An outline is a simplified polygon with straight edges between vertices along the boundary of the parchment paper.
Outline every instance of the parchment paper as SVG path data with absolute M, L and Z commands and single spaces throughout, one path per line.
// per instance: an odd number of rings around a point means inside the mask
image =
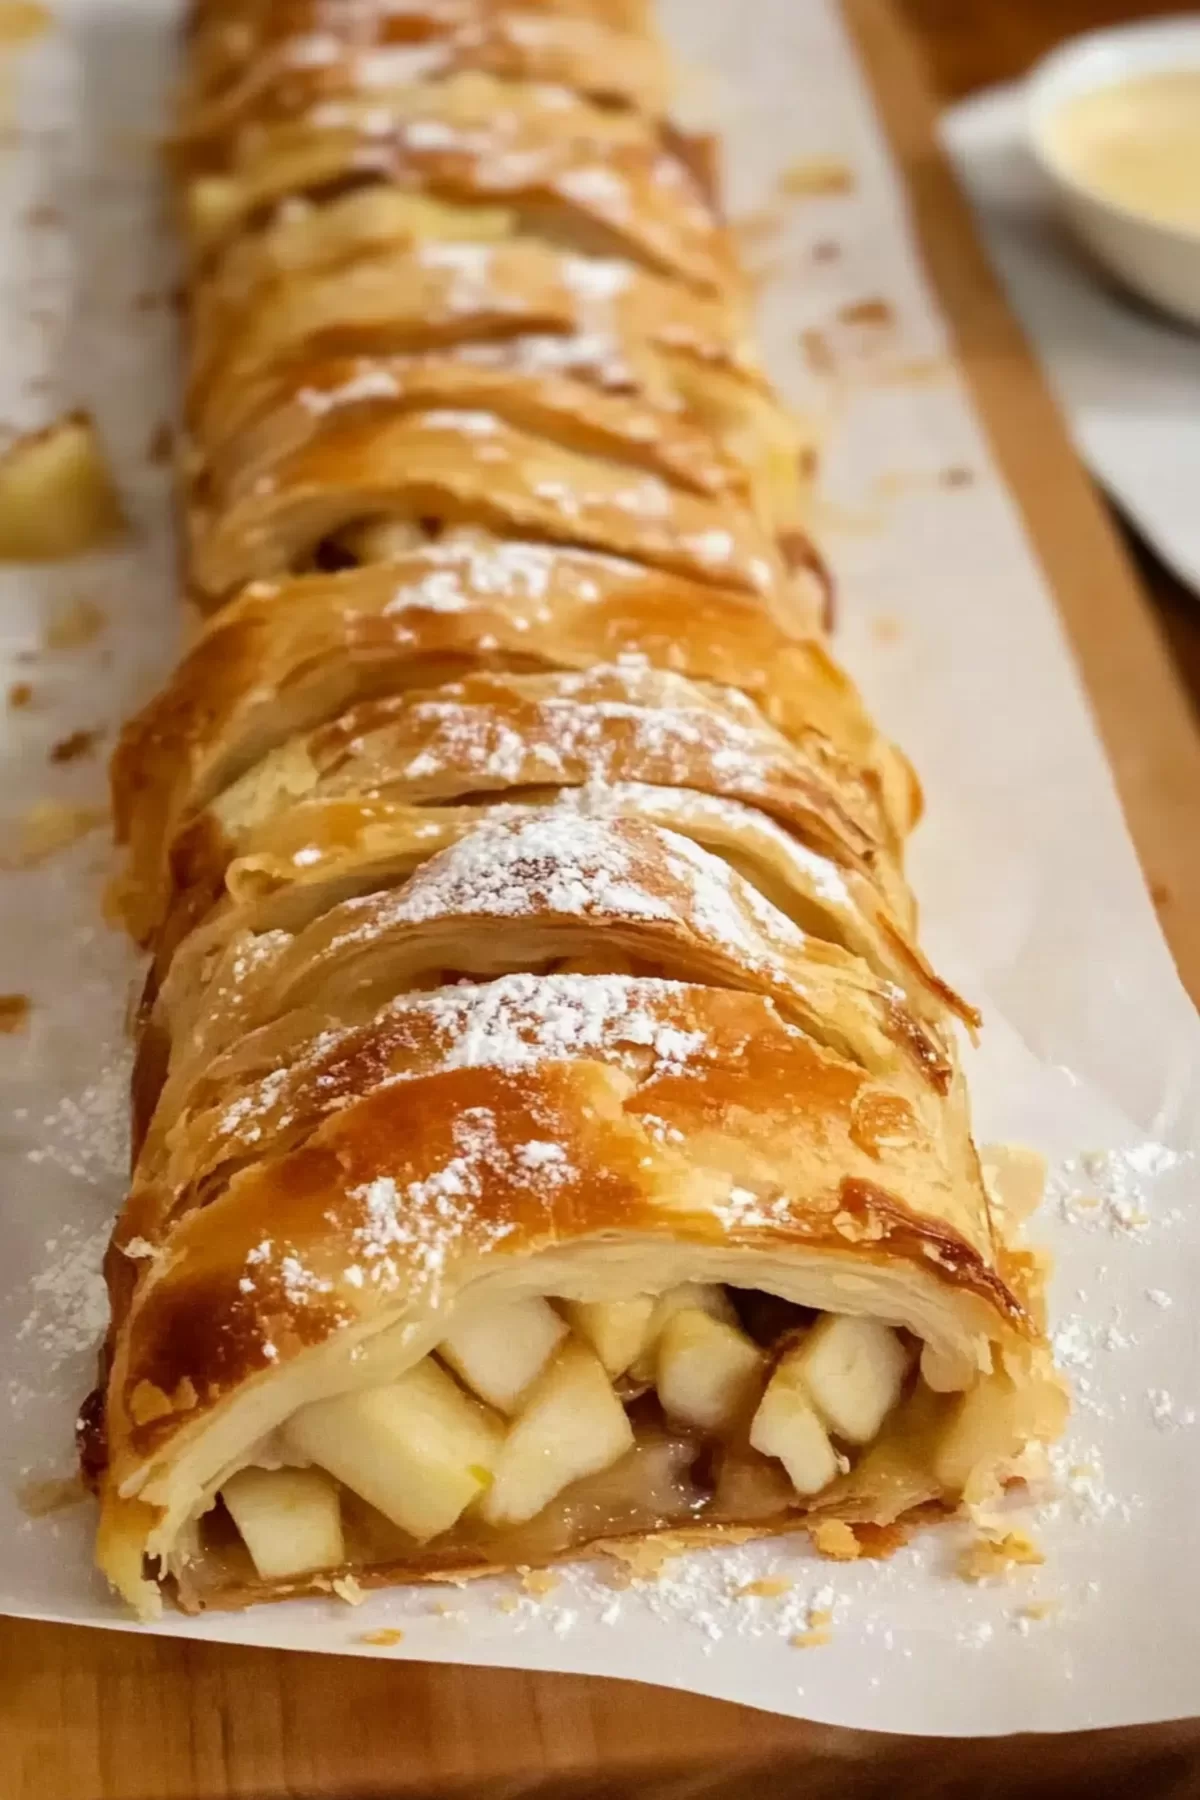
M 730 194 L 763 281 L 762 327 L 774 375 L 829 431 L 821 529 L 841 581 L 841 652 L 926 779 L 930 809 L 913 854 L 929 949 L 987 1012 L 985 1048 L 971 1059 L 979 1138 L 1034 1142 L 1055 1160 L 1053 1195 L 1035 1231 L 1056 1253 L 1056 1342 L 1076 1385 L 1076 1412 L 1054 1491 L 1026 1516 L 1047 1560 L 1003 1584 L 972 1586 L 957 1576 L 958 1528 L 927 1533 L 886 1564 L 833 1565 L 788 1542 L 693 1555 L 618 1593 L 601 1568 L 569 1572 L 543 1597 L 511 1581 L 375 1596 L 357 1610 L 335 1599 L 158 1625 L 166 1633 L 323 1650 L 632 1676 L 834 1723 L 896 1731 L 970 1734 L 1117 1724 L 1200 1712 L 1199 1365 L 1194 1295 L 1200 1282 L 1195 1196 L 1200 1034 L 1162 943 L 1042 578 L 944 352 L 943 329 L 914 260 L 902 198 L 836 13 L 820 0 L 670 0 L 666 21 L 687 65 L 721 73 L 690 85 L 727 134 Z M 176 631 L 166 475 L 149 457 L 151 435 L 173 408 L 171 260 L 151 150 L 173 58 L 172 20 L 157 0 L 63 0 L 54 34 L 21 54 L 18 131 L 0 158 L 4 420 L 32 425 L 81 402 L 93 407 L 118 466 L 136 535 L 115 551 L 54 570 L 1 572 L 5 681 L 30 685 L 30 703 L 4 713 L 6 846 L 34 801 L 98 804 L 114 728 L 166 668 Z M 30 1517 L 31 1483 L 71 1472 L 70 1429 L 105 1316 L 98 1261 L 124 1178 L 124 1017 L 135 961 L 98 913 L 110 856 L 101 829 L 37 867 L 0 876 L 0 990 L 32 997 L 28 1028 L 1 1039 L 3 1207 L 0 1223 L 0 1607 L 15 1614 L 127 1628 L 90 1566 L 90 1506 Z M 103 730 L 96 755 L 56 764 L 49 753 L 72 730 Z M 736 1593 L 765 1572 L 794 1584 L 773 1599 Z M 44 636 L 87 635 L 91 642 L 49 650 Z M 405 1635 L 387 1648 L 362 1641 L 384 1627 Z M 793 1648 L 815 1620 L 821 1644 Z

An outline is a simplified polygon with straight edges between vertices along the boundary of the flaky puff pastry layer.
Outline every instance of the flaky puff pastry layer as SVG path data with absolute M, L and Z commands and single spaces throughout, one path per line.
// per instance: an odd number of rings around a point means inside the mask
M 902 860 L 920 789 L 826 649 L 830 580 L 805 524 L 812 441 L 770 391 L 748 334 L 747 295 L 716 200 L 711 145 L 669 125 L 667 62 L 641 0 L 196 0 L 172 155 L 189 253 L 185 422 L 178 460 L 188 585 L 202 622 L 175 676 L 123 734 L 112 769 L 118 835 L 130 850 L 120 909 L 153 956 L 138 1024 L 133 1185 L 106 1259 L 113 1323 L 85 1434 L 85 1462 L 101 1493 L 99 1562 L 126 1599 L 149 1612 L 166 1577 L 185 1604 L 238 1604 L 323 1583 L 254 1580 L 202 1552 L 200 1522 L 231 1475 L 267 1458 L 277 1429 L 303 1404 L 398 1378 L 464 1321 L 518 1296 L 605 1301 L 702 1281 L 883 1320 L 919 1339 L 921 1379 L 883 1434 L 808 1509 L 874 1527 L 987 1491 L 1060 1426 L 1062 1402 L 1045 1347 L 1037 1260 L 1002 1239 L 972 1140 L 953 1024 L 978 1020 L 922 956 Z M 573 1553 L 613 1528 L 577 1522 L 556 1539 L 471 1530 L 351 1559 L 363 1582 L 421 1578 Z M 699 1528 L 763 1522 L 732 1498 Z

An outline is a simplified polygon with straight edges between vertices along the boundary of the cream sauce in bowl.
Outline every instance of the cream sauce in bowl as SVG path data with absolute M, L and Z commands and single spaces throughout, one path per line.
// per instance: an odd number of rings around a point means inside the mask
M 1200 237 L 1200 65 L 1168 69 L 1133 76 L 1067 98 L 1046 118 L 1042 136 L 1047 150 L 1064 174 L 1112 203 L 1167 227 Z

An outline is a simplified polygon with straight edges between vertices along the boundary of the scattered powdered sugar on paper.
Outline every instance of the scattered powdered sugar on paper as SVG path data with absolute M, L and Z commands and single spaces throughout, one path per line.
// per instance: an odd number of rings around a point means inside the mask
M 559 1566 L 552 1596 L 502 1593 L 506 1630 L 518 1635 L 533 1627 L 548 1625 L 556 1636 L 567 1636 L 581 1623 L 610 1627 L 657 1623 L 699 1634 L 705 1655 L 725 1638 L 774 1640 L 790 1655 L 790 1641 L 818 1626 L 824 1631 L 845 1623 L 852 1603 L 829 1580 L 829 1566 L 802 1551 L 772 1548 L 766 1565 L 762 1546 L 712 1546 L 666 1557 L 654 1573 L 642 1576 L 631 1570 L 617 1587 L 614 1578 L 624 1565 L 604 1558 Z
M 1147 1184 L 1178 1169 L 1184 1159 L 1177 1153 L 1157 1144 L 1148 1143 L 1127 1151 L 1090 1150 L 1060 1163 L 1047 1180 L 1046 1205 L 1054 1207 L 1065 1223 L 1107 1233 L 1117 1238 L 1140 1239 L 1155 1225 L 1177 1222 L 1170 1218 L 1156 1218 L 1150 1209 Z
M 1169 1431 L 1193 1426 L 1197 1420 L 1197 1408 L 1179 1403 L 1168 1389 L 1151 1387 L 1147 1392 L 1147 1399 L 1154 1424 L 1160 1431 Z
M 1054 1485 L 1053 1495 L 1038 1508 L 1038 1517 L 1049 1524 L 1065 1516 L 1078 1525 L 1092 1526 L 1101 1524 L 1130 1523 L 1143 1504 L 1137 1495 L 1120 1495 L 1107 1484 L 1103 1455 L 1098 1446 L 1069 1439 L 1049 1447 L 1048 1458 Z
M 25 1153 L 30 1162 L 52 1164 L 91 1184 L 108 1186 L 126 1179 L 129 1161 L 129 1095 L 130 1067 L 128 1050 L 111 1046 L 97 1061 L 97 1079 L 76 1094 L 65 1096 L 37 1122 L 37 1144 Z
M 29 1282 L 30 1305 L 15 1334 L 17 1343 L 31 1343 L 37 1350 L 41 1380 L 36 1388 L 11 1380 L 8 1388 L 9 1400 L 18 1413 L 42 1403 L 54 1375 L 97 1347 L 108 1323 L 108 1296 L 102 1273 L 103 1256 L 112 1229 L 109 1221 L 90 1231 L 79 1224 L 65 1224 L 44 1243 L 39 1266 Z

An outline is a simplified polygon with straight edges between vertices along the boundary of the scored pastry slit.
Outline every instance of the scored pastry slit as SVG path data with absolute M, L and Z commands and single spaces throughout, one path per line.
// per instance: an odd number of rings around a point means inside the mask
M 134 1172 L 105 1263 L 113 1316 L 96 1396 L 83 1407 L 83 1464 L 99 1495 L 98 1561 L 121 1596 L 148 1616 L 167 1594 L 189 1609 L 537 1564 L 666 1532 L 678 1543 L 835 1518 L 863 1553 L 889 1548 L 918 1520 L 996 1496 L 1061 1428 L 1064 1403 L 1045 1337 L 1041 1266 L 994 1202 L 972 1139 L 954 1028 L 979 1020 L 923 957 L 902 859 L 921 793 L 905 757 L 881 736 L 824 639 L 830 578 L 806 529 L 814 444 L 773 393 L 747 336 L 747 292 L 715 194 L 709 149 L 667 124 L 668 61 L 639 0 L 429 0 L 428 7 L 304 0 L 195 0 L 172 164 L 190 250 L 181 494 L 188 590 L 204 622 L 173 678 L 123 733 L 113 764 L 114 818 L 130 858 L 116 904 L 152 960 L 136 1031 Z

